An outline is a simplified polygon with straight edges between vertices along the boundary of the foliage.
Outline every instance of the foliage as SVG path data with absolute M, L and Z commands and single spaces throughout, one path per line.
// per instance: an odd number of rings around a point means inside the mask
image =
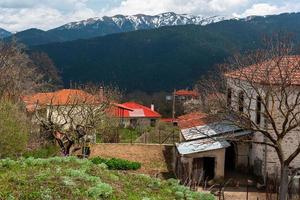
M 99 164 L 103 163 L 107 165 L 108 169 L 115 170 L 136 170 L 140 168 L 141 168 L 141 163 L 137 162 L 134 162 L 122 159 L 116 158 L 106 159 L 99 157 L 96 157 L 91 159 L 91 161 L 95 164 Z
M 85 159 L 78 159 L 75 157 L 55 157 L 46 159 L 22 158 L 14 160 L 8 158 L 0 160 L 0 199 L 29 199 L 33 200 L 44 199 L 76 199 L 80 200 L 95 199 L 110 199 L 115 200 L 120 199 L 129 199 L 136 200 L 143 199 L 172 200 L 179 196 L 177 191 L 181 191 L 185 195 L 186 199 L 194 199 L 209 200 L 214 198 L 202 198 L 201 193 L 189 191 L 187 188 L 181 189 L 177 181 L 166 181 L 155 179 L 145 175 L 132 174 L 118 171 L 112 171 L 107 169 L 101 165 L 94 165 L 91 160 Z
M 141 136 L 141 132 L 135 129 L 129 128 L 121 128 L 120 130 L 119 128 L 120 143 L 128 143 L 135 142 L 138 137 Z
M 20 109 L 19 105 L 14 104 L 8 101 L 2 100 L 0 102 L 0 157 L 13 156 L 20 154 L 25 151 L 27 144 L 29 132 L 29 126 L 28 121 L 24 113 Z
M 58 154 L 59 150 L 58 146 L 56 145 L 47 145 L 45 146 L 40 147 L 37 149 L 33 149 L 35 150 L 28 151 L 23 154 L 24 157 L 29 158 L 27 157 L 42 158 L 46 158 L 54 156 Z
M 128 33 L 116 34 L 84 40 L 78 40 L 70 42 L 56 43 L 32 47 L 32 50 L 46 52 L 54 61 L 56 65 L 60 67 L 65 85 L 69 85 L 69 80 L 80 82 L 92 81 L 96 82 L 113 83 L 118 85 L 128 91 L 141 90 L 147 92 L 171 91 L 175 88 L 182 87 L 187 87 L 191 85 L 215 65 L 224 61 L 229 56 L 238 51 L 243 51 L 260 47 L 262 35 L 266 35 L 279 30 L 295 33 L 297 42 L 299 41 L 300 13 L 274 16 L 260 17 L 255 17 L 250 20 L 230 20 L 204 26 L 187 25 L 185 26 L 165 27 L 157 29 L 144 31 L 136 31 Z

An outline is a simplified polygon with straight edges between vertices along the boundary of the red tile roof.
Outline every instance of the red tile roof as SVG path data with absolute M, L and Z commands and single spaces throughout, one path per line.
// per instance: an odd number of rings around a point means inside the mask
M 148 107 L 142 105 L 134 102 L 127 102 L 125 103 L 121 104 L 127 108 L 132 109 L 132 111 L 124 110 L 124 114 L 123 117 L 126 118 L 159 118 L 162 116 L 157 112 L 152 110 Z
M 175 93 L 176 96 L 188 96 L 199 97 L 199 93 L 197 91 L 185 90 L 177 90 Z
M 292 85 L 300 85 L 300 56 L 285 56 L 280 58 L 276 58 L 261 63 L 257 65 L 252 65 L 241 69 L 235 70 L 225 74 L 226 77 L 243 80 L 257 83 L 270 85 L 284 83 L 289 83 Z
M 207 115 L 207 114 L 199 112 L 195 112 L 191 113 L 178 117 L 178 126 L 182 129 L 191 128 L 193 127 L 205 125 L 212 122 L 213 121 L 212 118 Z
M 164 122 L 169 123 L 173 123 L 176 122 L 174 123 L 178 122 L 178 119 L 174 118 L 176 119 L 170 118 L 162 118 L 161 121 Z
M 100 102 L 96 97 L 86 92 L 81 90 L 69 89 L 64 89 L 55 92 L 43 93 L 35 93 L 37 94 L 23 96 L 22 99 L 26 105 L 26 109 L 29 111 L 33 111 L 35 109 L 36 105 L 42 106 L 53 105 L 70 105 L 86 103 L 87 104 L 96 104 Z

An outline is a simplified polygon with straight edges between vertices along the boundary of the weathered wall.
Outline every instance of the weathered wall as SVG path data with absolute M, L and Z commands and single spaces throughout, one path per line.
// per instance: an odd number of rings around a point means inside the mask
M 225 161 L 225 149 L 220 149 L 216 150 L 210 151 L 198 153 L 183 156 L 183 159 L 184 157 L 187 163 L 188 161 L 189 165 L 189 171 L 192 172 L 192 167 L 193 159 L 196 158 L 212 157 L 215 158 L 215 170 L 214 168 L 215 174 L 215 178 L 220 178 L 224 177 L 225 171 L 224 173 Z M 191 174 L 190 175 L 191 177 Z
M 161 174 L 167 174 L 172 171 L 172 167 L 174 155 L 174 145 L 145 144 L 123 144 L 117 143 L 119 144 L 96 144 L 91 147 L 91 157 L 95 157 L 98 156 L 106 158 L 120 158 L 132 161 L 136 161 L 142 163 L 142 168 L 138 171 L 140 172 L 152 175 Z

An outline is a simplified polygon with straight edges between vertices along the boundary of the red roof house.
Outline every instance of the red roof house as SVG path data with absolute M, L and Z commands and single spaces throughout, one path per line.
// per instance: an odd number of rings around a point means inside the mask
M 121 118 L 124 119 L 123 122 L 124 126 L 128 126 L 135 127 L 139 125 L 148 126 L 155 126 L 157 120 L 161 118 L 161 115 L 152 108 L 152 109 L 143 105 L 133 102 L 127 102 L 120 105 L 127 109 L 123 109 L 121 114 Z M 114 116 L 120 117 L 120 115 L 116 115 Z
M 197 91 L 189 90 L 178 90 L 175 92 L 175 96 L 182 96 L 191 97 L 198 98 L 200 96 L 198 92 Z
M 133 111 L 125 110 L 124 114 L 124 118 L 161 118 L 161 115 L 157 112 L 148 107 L 142 105 L 134 102 L 127 102 L 122 104 L 120 104 L 127 108 L 132 110 Z

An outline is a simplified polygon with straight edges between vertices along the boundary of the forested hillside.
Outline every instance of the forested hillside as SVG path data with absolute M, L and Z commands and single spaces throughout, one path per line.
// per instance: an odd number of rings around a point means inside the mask
M 224 21 L 204 26 L 191 25 L 168 27 L 163 27 L 158 29 L 138 31 L 127 33 L 116 34 L 85 40 L 78 40 L 70 42 L 56 43 L 32 47 L 32 51 L 44 51 L 51 57 L 62 72 L 63 78 L 66 85 L 68 85 L 70 80 L 74 82 L 84 82 L 91 81 L 117 84 L 122 88 L 128 91 L 139 90 L 150 92 L 165 90 L 169 91 L 175 88 L 190 86 L 202 75 L 211 70 L 219 63 L 223 63 L 229 56 L 236 52 L 250 50 L 258 47 L 262 45 L 262 38 L 273 33 L 284 32 L 292 33 L 296 44 L 299 40 L 300 36 L 300 13 L 294 14 L 284 14 L 276 16 L 260 17 L 249 18 L 242 20 L 234 20 Z

